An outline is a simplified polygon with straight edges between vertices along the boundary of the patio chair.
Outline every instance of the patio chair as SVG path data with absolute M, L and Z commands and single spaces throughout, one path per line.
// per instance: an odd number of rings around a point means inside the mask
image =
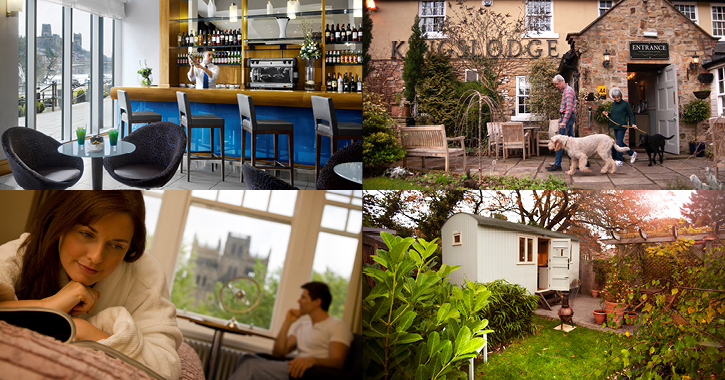
M 558 134 L 559 124 L 559 119 L 549 120 L 549 127 L 548 131 L 538 131 L 535 136 L 536 140 L 537 156 L 541 155 L 540 154 L 540 148 L 545 147 L 543 148 L 548 148 L 548 144 L 551 140 L 554 135 Z
M 498 153 L 500 148 L 502 147 L 501 122 L 487 122 L 487 127 L 489 146 L 490 150 L 492 147 L 497 159 L 498 159 Z M 491 155 L 491 151 L 489 150 L 489 156 Z
M 526 151 L 529 147 L 530 141 L 529 136 L 529 132 L 524 132 L 523 122 L 504 122 L 502 125 L 502 143 L 504 162 L 508 156 L 507 152 L 510 149 L 523 149 L 523 156 L 524 162 L 526 157 Z

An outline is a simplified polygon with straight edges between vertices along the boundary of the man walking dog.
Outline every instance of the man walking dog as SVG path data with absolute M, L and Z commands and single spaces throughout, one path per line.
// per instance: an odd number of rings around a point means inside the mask
M 574 137 L 573 127 L 575 120 L 575 114 L 577 103 L 575 92 L 573 88 L 566 83 L 561 75 L 556 75 L 553 79 L 554 86 L 562 92 L 562 96 L 560 110 L 561 115 L 558 134 Z M 555 163 L 545 168 L 549 171 L 562 171 L 561 162 L 564 154 L 564 150 L 556 151 Z

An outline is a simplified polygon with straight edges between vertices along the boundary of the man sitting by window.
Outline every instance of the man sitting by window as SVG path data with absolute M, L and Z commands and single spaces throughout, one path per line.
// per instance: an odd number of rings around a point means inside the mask
M 290 361 L 274 361 L 266 360 L 255 355 L 244 355 L 239 361 L 237 369 L 229 380 L 268 380 L 273 379 L 286 380 L 290 377 L 295 378 L 300 378 L 308 368 L 315 366 L 343 369 L 349 348 L 353 338 L 352 332 L 340 319 L 327 314 L 332 297 L 327 285 L 320 282 L 311 282 L 301 286 L 302 294 L 298 301 L 300 308 L 288 310 L 285 320 L 275 341 L 272 355 L 278 358 L 283 358 L 295 349 L 299 349 L 299 355 Z M 301 320 L 294 328 L 290 330 L 291 325 L 303 315 L 308 315 L 309 319 Z

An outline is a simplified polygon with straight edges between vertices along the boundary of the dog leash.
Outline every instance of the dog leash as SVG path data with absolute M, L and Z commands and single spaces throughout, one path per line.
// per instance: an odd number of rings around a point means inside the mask
M 626 125 L 618 123 L 614 121 L 607 115 L 605 115 L 606 118 L 613 123 L 617 125 L 622 126 L 629 129 L 638 129 L 638 130 L 640 129 L 636 127 L 632 127 L 628 124 Z

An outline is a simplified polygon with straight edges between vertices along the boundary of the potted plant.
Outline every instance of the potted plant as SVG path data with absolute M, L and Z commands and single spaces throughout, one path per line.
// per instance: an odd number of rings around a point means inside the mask
M 391 111 L 391 115 L 394 117 L 405 118 L 410 117 L 410 104 L 404 96 L 404 88 L 400 93 L 396 93 L 395 98 L 395 103 L 392 104 Z
M 618 265 L 615 261 L 607 274 L 607 283 L 604 290 L 605 294 L 605 309 L 613 326 L 609 327 L 618 327 L 622 320 L 626 306 L 626 302 L 631 291 L 629 284 L 633 281 L 635 276 L 629 270 L 630 265 L 627 263 L 622 263 Z
M 605 310 L 603 309 L 594 309 L 593 312 L 595 320 L 596 323 L 600 325 L 604 323 L 606 320 L 607 315 Z
M 624 315 L 624 319 L 625 323 L 630 325 L 634 325 L 639 314 L 633 311 L 626 311 Z
M 706 145 L 703 137 L 698 135 L 698 136 L 688 136 L 688 142 L 690 154 L 699 157 L 703 157 L 705 153 Z
M 591 290 L 593 298 L 597 298 L 599 294 L 600 290 L 594 289 Z
M 695 136 L 697 136 L 697 125 L 701 122 L 711 117 L 711 111 L 710 104 L 704 100 L 700 99 L 695 99 L 688 103 L 681 109 L 680 116 L 680 120 L 687 124 L 695 125 Z M 691 154 L 697 154 L 694 152 L 699 152 L 697 143 L 698 141 L 696 137 L 694 142 L 692 138 L 690 140 L 690 146 Z M 704 153 L 704 143 L 701 151 Z

